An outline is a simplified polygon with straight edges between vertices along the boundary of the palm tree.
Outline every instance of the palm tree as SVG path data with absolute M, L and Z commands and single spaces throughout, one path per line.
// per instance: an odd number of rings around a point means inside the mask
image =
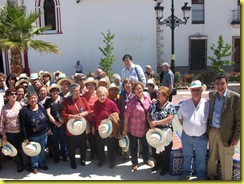
M 57 46 L 49 42 L 43 41 L 44 40 L 33 39 L 36 35 L 40 35 L 46 30 L 51 29 L 48 27 L 44 27 L 40 28 L 36 27 L 36 20 L 40 17 L 40 13 L 33 12 L 27 13 L 24 7 L 18 7 L 14 5 L 11 5 L 7 3 L 7 4 L 4 8 L 0 10 L 0 48 L 6 53 L 10 50 L 10 62 L 12 74 L 18 75 L 23 72 L 22 61 L 22 54 L 27 54 L 28 48 L 32 48 L 42 53 L 47 53 L 47 54 L 51 53 L 60 54 L 60 52 Z M 26 72 L 29 73 L 29 71 Z M 24 66 L 27 67 L 29 66 Z

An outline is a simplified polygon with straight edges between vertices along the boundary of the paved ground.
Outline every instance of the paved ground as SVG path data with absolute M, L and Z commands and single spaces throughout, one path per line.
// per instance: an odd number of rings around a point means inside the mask
M 168 174 L 161 177 L 159 173 L 151 173 L 150 167 L 143 164 L 143 160 L 139 157 L 139 166 L 138 171 L 134 172 L 131 169 L 131 162 L 129 161 L 125 163 L 121 163 L 121 157 L 117 157 L 116 166 L 113 170 L 108 168 L 108 162 L 103 167 L 99 168 L 96 166 L 98 161 L 96 160 L 92 161 L 92 162 L 88 160 L 85 167 L 78 164 L 79 159 L 77 154 L 77 169 L 75 170 L 71 169 L 69 162 L 64 162 L 61 160 L 58 164 L 54 164 L 52 159 L 49 157 L 47 157 L 47 163 L 49 170 L 47 171 L 41 170 L 36 174 L 30 173 L 26 171 L 21 172 L 17 174 L 14 162 L 6 159 L 2 157 L 2 169 L 0 169 L 0 179 L 5 180 L 165 180 L 169 182 L 173 180 L 179 180 L 180 176 L 172 176 Z M 188 90 L 179 90 L 177 95 L 173 97 L 173 104 L 176 105 L 180 102 L 187 99 L 191 96 Z M 174 129 L 181 134 L 182 128 L 178 121 L 176 116 L 173 121 Z M 208 91 L 205 91 L 203 95 L 204 98 L 208 98 Z M 88 157 L 89 159 L 89 152 Z

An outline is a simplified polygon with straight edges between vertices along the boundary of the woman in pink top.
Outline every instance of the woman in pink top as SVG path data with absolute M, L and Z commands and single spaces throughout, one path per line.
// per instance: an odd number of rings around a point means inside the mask
M 142 154 L 144 163 L 145 163 L 150 166 L 153 166 L 153 162 L 149 160 L 150 155 L 149 151 L 149 147 L 148 143 L 146 139 L 146 133 L 148 129 L 148 124 L 146 115 L 148 110 L 152 103 L 150 97 L 151 96 L 148 96 L 143 93 L 144 89 L 144 85 L 140 82 L 135 82 L 133 85 L 133 91 L 136 95 L 128 102 L 127 103 L 127 107 L 124 114 L 124 126 L 123 135 L 125 135 L 129 132 L 130 141 L 131 145 L 130 149 L 131 151 L 131 158 L 133 166 L 132 168 L 134 171 L 138 169 L 137 149 L 138 145 L 137 144 L 138 139 L 140 139 L 142 146 Z
M 17 164 L 17 172 L 22 172 L 24 168 L 24 161 L 22 155 L 24 155 L 22 151 L 22 146 L 21 148 L 22 140 L 20 130 L 19 116 L 19 112 L 22 107 L 18 101 L 16 101 L 17 99 L 17 91 L 14 89 L 10 89 L 10 88 L 6 90 L 5 95 L 8 101 L 8 103 L 7 104 L 3 106 L 1 113 L 0 122 L 0 131 L 1 133 L 3 138 L 3 142 L 10 142 L 18 151 L 18 152 L 14 159 L 16 164 Z

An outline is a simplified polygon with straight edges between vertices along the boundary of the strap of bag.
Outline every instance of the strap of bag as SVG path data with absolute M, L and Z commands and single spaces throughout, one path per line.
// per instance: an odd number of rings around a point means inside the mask
M 147 118 L 147 112 L 142 102 L 137 98 L 137 100 L 143 108 L 145 113 L 145 117 Z
M 137 66 L 135 64 L 135 70 L 138 78 L 141 83 L 142 81 L 139 75 L 137 70 Z

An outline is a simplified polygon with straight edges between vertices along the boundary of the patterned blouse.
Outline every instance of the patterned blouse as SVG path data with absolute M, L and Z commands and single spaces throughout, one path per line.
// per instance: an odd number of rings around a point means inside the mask
M 19 133 L 20 131 L 19 114 L 19 112 L 22 107 L 20 103 L 16 101 L 12 109 L 11 110 L 8 104 L 4 105 L 1 112 L 0 121 L 0 129 L 1 133 L 3 131 L 6 133 Z
M 128 130 L 132 135 L 137 137 L 141 137 L 145 136 L 148 129 L 148 123 L 146 119 L 146 114 L 142 106 L 137 99 L 137 96 L 134 96 L 133 98 L 128 101 L 126 110 L 125 111 L 124 116 L 129 116 L 129 121 Z M 147 112 L 152 103 L 150 98 L 151 97 L 144 94 L 144 100 L 143 104 Z
M 166 102 L 165 106 L 162 108 L 157 107 L 159 106 L 159 102 L 158 101 L 154 103 L 153 103 L 149 110 L 149 112 L 153 121 L 156 121 L 161 120 L 165 118 L 169 115 L 171 114 L 172 115 L 176 114 L 176 110 L 174 106 L 169 102 Z M 159 129 L 166 128 L 172 128 L 172 124 L 171 122 L 165 125 L 157 125 L 156 128 L 161 128 Z

